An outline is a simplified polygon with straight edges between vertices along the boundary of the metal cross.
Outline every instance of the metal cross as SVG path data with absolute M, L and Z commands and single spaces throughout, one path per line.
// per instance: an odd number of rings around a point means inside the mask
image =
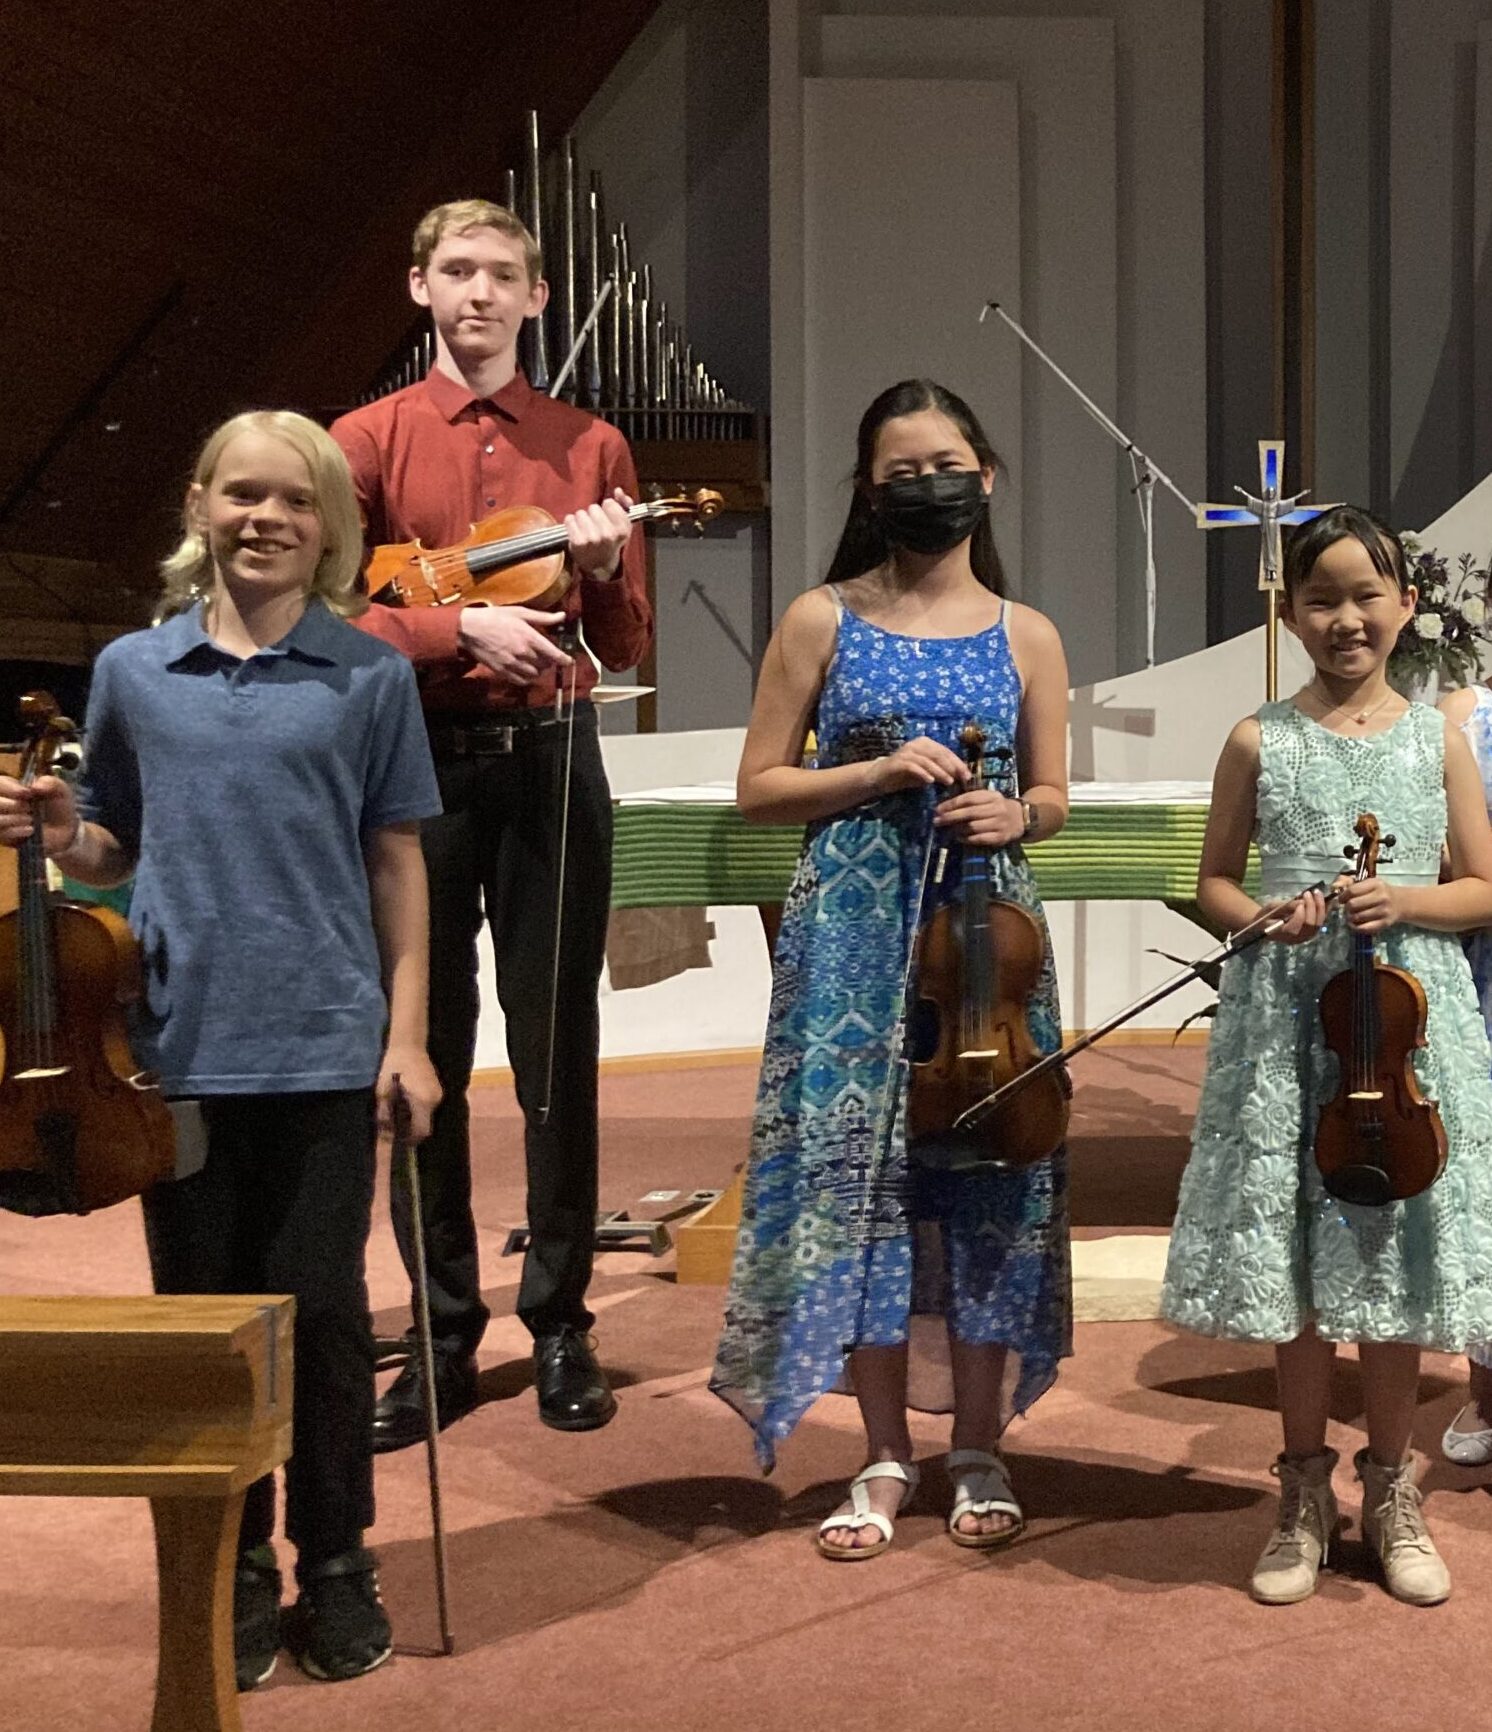
M 1257 525 L 1261 536 L 1258 585 L 1267 595 L 1266 672 L 1266 697 L 1272 702 L 1277 696 L 1278 672 L 1277 649 L 1278 598 L 1283 586 L 1280 527 L 1301 525 L 1334 508 L 1334 504 L 1300 505 L 1307 491 L 1284 499 L 1281 495 L 1285 445 L 1283 441 L 1260 441 L 1258 445 L 1260 461 L 1261 497 L 1254 497 L 1241 487 L 1234 488 L 1244 502 L 1243 506 L 1201 503 L 1196 510 L 1197 525 L 1204 529 Z

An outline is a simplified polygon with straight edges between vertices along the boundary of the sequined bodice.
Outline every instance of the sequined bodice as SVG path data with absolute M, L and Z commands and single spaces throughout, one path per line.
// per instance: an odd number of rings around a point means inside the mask
M 1360 813 L 1373 812 L 1383 834 L 1396 837 L 1392 857 L 1379 867 L 1383 876 L 1398 883 L 1435 883 L 1446 826 L 1446 804 L 1443 783 L 1444 718 L 1431 707 L 1414 703 L 1390 729 L 1362 739 L 1335 734 L 1303 714 L 1292 702 L 1283 701 L 1260 708 L 1261 748 L 1256 830 L 1265 895 L 1287 895 L 1318 879 L 1333 879 L 1346 867 L 1344 849 L 1355 846 L 1354 826 Z

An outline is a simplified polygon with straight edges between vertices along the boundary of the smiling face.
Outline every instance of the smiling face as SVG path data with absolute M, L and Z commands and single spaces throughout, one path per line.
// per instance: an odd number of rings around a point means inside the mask
M 1286 594 L 1281 612 L 1285 623 L 1300 639 L 1314 665 L 1325 676 L 1346 682 L 1359 682 L 1383 667 L 1414 610 L 1416 590 L 1401 590 L 1393 577 L 1378 570 L 1366 546 L 1354 535 L 1345 535 L 1324 549 L 1303 579 Z
M 952 419 L 937 409 L 931 408 L 888 419 L 878 432 L 869 480 L 872 485 L 939 472 L 978 470 L 981 474 L 986 495 L 993 489 L 994 470 L 981 465 L 977 453 Z
M 324 533 L 311 474 L 305 459 L 285 441 L 266 433 L 246 431 L 231 438 L 220 454 L 209 482 L 192 488 L 188 503 L 194 522 L 208 544 L 218 582 L 255 601 L 309 592 L 323 550 Z
M 547 302 L 548 290 L 542 279 L 531 281 L 522 240 L 491 227 L 481 226 L 443 232 L 424 267 L 410 269 L 410 294 L 417 304 L 430 309 L 439 339 L 452 356 L 470 365 L 514 354 L 524 320 L 538 315 Z

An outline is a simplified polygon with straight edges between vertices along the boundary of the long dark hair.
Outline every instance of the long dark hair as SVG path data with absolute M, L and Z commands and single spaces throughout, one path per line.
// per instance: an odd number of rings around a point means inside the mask
M 1291 599 L 1323 553 L 1336 542 L 1351 537 L 1361 542 L 1379 574 L 1390 579 L 1402 594 L 1411 585 L 1405 551 L 1399 535 L 1370 511 L 1346 503 L 1320 515 L 1295 531 L 1284 554 L 1282 578 L 1286 600 Z
M 858 429 L 853 491 L 847 519 L 824 582 L 832 583 L 858 576 L 887 561 L 890 551 L 871 498 L 871 473 L 879 434 L 886 421 L 934 408 L 948 418 L 972 448 L 982 466 L 997 470 L 1004 467 L 974 413 L 963 400 L 929 379 L 912 379 L 897 383 L 877 396 L 862 416 Z M 1005 575 L 995 545 L 989 510 L 984 511 L 974 529 L 970 546 L 970 563 L 977 579 L 998 596 L 1007 594 Z

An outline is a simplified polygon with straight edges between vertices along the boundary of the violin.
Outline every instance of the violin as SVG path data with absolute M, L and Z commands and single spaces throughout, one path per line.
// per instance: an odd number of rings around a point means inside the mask
M 539 506 L 518 506 L 501 510 L 473 525 L 465 538 L 444 548 L 428 550 L 418 540 L 375 547 L 365 571 L 371 598 L 394 606 L 441 606 L 478 601 L 496 605 L 525 604 L 547 608 L 566 594 L 573 576 L 565 567 L 568 532 Z M 630 522 L 691 517 L 700 530 L 723 510 L 724 500 L 720 492 L 704 487 L 689 493 L 634 504 L 627 513 Z
M 1419 1195 L 1438 1179 L 1447 1158 L 1447 1136 L 1436 1105 L 1421 1094 L 1412 1064 L 1412 1052 L 1426 1045 L 1427 1003 L 1422 985 L 1410 972 L 1376 961 L 1372 935 L 1355 933 L 1352 964 L 1328 981 L 1320 996 L 1320 1015 L 1326 1042 L 1339 1060 L 1338 1093 L 1323 1105 L 1316 1130 L 1315 1155 L 1327 1193 L 1347 1203 L 1381 1205 Z M 1354 825 L 1361 844 L 1343 851 L 1356 859 L 1353 876 L 1357 883 L 1376 875 L 1381 846 L 1393 847 L 1394 837 L 1381 837 L 1376 816 L 1365 812 Z
M 0 1205 L 25 1214 L 83 1213 L 118 1202 L 175 1175 L 175 1122 L 152 1074 L 141 1072 L 132 1057 L 122 1008 L 142 993 L 138 946 L 127 924 L 114 910 L 54 898 L 49 889 L 39 823 L 19 847 L 19 905 L 0 920 Z M 19 779 L 27 786 L 50 770 L 58 745 L 76 731 L 47 693 L 23 696 L 19 710 L 28 730 Z
M 908 1017 L 909 1086 L 906 1121 L 909 1157 L 920 1165 L 952 1171 L 1030 1164 L 1052 1155 L 1065 1139 L 1070 1108 L 1065 1072 L 1051 1066 L 971 1128 L 955 1125 L 964 1113 L 1044 1059 L 1028 1024 L 1026 1008 L 1044 965 L 1046 948 L 1043 924 L 1026 908 L 991 895 L 988 849 L 965 845 L 961 851 L 961 895 L 937 908 L 917 934 L 913 962 L 916 995 Z M 990 786 L 983 731 L 972 723 L 962 730 L 961 743 L 977 789 Z

